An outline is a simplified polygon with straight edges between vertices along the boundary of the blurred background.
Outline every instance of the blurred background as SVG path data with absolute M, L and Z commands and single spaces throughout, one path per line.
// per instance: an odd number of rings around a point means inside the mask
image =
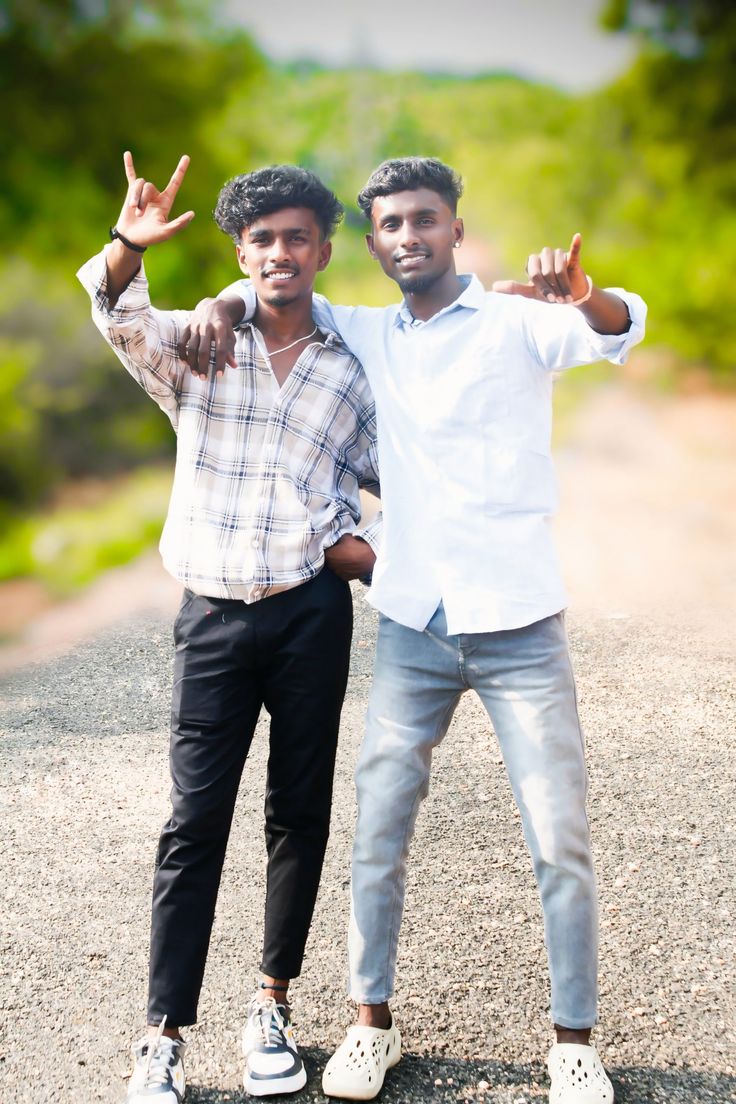
M 583 262 L 598 283 L 636 289 L 650 304 L 648 338 L 623 373 L 605 365 L 573 373 L 557 388 L 557 454 L 562 486 L 561 543 L 573 599 L 611 613 L 676 601 L 717 610 L 733 600 L 736 479 L 736 282 L 729 277 L 736 246 L 736 7 L 718 0 L 529 0 L 305 5 L 175 0 L 4 0 L 0 5 L 0 68 L 4 137 L 0 176 L 0 649 L 7 660 L 61 643 L 141 604 L 173 606 L 179 588 L 161 572 L 155 551 L 171 483 L 174 442 L 167 418 L 135 386 L 93 327 L 76 269 L 105 243 L 125 193 L 121 151 L 131 148 L 139 172 L 162 186 L 184 151 L 192 160 L 175 213 L 194 207 L 198 217 L 180 236 L 145 256 L 154 300 L 160 307 L 190 307 L 237 276 L 233 248 L 210 218 L 218 190 L 229 176 L 264 164 L 292 161 L 316 170 L 346 203 L 347 215 L 319 289 L 340 302 L 386 303 L 395 291 L 367 258 L 355 196 L 373 167 L 386 156 L 437 155 L 463 174 L 466 239 L 459 262 L 486 280 L 521 277 L 527 253 L 583 233 Z

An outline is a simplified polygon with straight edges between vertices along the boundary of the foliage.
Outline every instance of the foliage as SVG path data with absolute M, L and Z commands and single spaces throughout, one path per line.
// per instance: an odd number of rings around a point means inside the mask
M 158 540 L 166 513 L 172 475 L 168 468 L 140 470 L 112 485 L 106 483 L 87 491 L 83 496 L 90 500 L 73 506 L 60 504 L 56 509 L 26 516 L 5 514 L 0 539 L 0 581 L 24 575 L 33 576 L 43 582 L 51 593 L 62 596 L 88 583 L 100 572 L 129 561 Z

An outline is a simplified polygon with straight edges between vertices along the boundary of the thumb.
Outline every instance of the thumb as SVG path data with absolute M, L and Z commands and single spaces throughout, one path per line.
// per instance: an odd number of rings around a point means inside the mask
M 195 211 L 188 211 L 165 224 L 165 228 L 170 234 L 174 234 L 188 224 L 195 216 Z
M 497 281 L 493 283 L 492 288 L 493 292 L 509 295 L 519 295 L 528 298 L 539 298 L 534 282 L 522 283 L 510 280 L 505 281 Z

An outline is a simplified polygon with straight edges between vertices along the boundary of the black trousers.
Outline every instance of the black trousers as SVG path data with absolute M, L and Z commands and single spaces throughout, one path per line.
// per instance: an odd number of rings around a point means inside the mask
M 173 629 L 176 648 L 170 753 L 172 813 L 160 837 L 153 887 L 148 1020 L 157 1024 L 165 1013 L 172 1027 L 195 1022 L 223 863 L 240 779 L 262 704 L 271 716 L 265 811 L 265 830 L 268 861 L 262 972 L 275 977 L 292 978 L 299 974 L 316 898 L 328 835 L 339 719 L 346 688 L 352 630 L 352 601 L 349 586 L 326 568 L 310 582 L 252 604 L 186 593 Z

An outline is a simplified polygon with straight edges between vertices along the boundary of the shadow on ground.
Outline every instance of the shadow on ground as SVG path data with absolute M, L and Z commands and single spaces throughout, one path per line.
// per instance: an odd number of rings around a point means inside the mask
M 380 1104 L 442 1104 L 483 1101 L 487 1104 L 531 1104 L 548 1099 L 548 1082 L 544 1066 L 507 1063 L 490 1060 L 443 1060 L 406 1054 L 397 1068 L 388 1073 L 383 1089 L 378 1098 Z M 616 1104 L 728 1104 L 736 1100 L 736 1076 L 696 1071 L 687 1068 L 667 1069 L 622 1066 L 608 1069 L 614 1085 Z M 303 1092 L 277 1098 L 299 1104 L 330 1101 L 321 1091 L 321 1075 L 330 1053 L 320 1048 L 301 1048 L 309 1079 Z M 220 1104 L 251 1101 L 252 1097 L 230 1090 L 205 1089 L 190 1084 L 187 1094 L 187 1104 Z

